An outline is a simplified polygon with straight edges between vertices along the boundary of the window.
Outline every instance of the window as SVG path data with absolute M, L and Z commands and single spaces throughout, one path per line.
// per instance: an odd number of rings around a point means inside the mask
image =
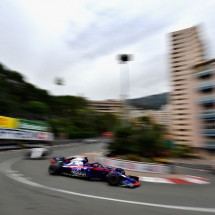
M 190 131 L 187 129 L 173 129 L 176 131 Z
M 185 88 L 182 88 L 178 89 L 173 90 L 175 91 L 182 91 L 187 90 Z
M 187 113 L 178 113 L 180 114 L 176 114 L 179 115 L 190 115 Z
M 184 81 L 185 81 L 185 79 L 179 78 L 181 79 L 177 79 L 173 82 Z
M 182 105 L 187 105 L 187 103 L 179 103 L 174 105 L 178 106 L 177 105 L 179 106 Z
M 170 100 L 175 101 L 187 100 L 187 98 L 173 98 Z
M 174 84 L 174 86 L 183 86 L 185 84 Z

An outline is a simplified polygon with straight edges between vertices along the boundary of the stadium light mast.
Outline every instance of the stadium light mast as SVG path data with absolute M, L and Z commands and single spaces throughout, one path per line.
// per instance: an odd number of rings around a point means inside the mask
M 65 84 L 65 83 L 64 79 L 60 77 L 56 77 L 54 81 L 54 85 L 55 84 L 59 86 L 64 86 Z M 63 93 L 62 92 L 62 94 L 63 94 Z
M 132 56 L 127 54 L 121 54 L 119 55 L 118 56 L 118 60 L 121 65 L 120 74 L 120 86 L 121 84 L 120 90 L 120 94 L 122 105 L 122 126 L 130 126 L 130 117 L 129 108 L 128 104 L 127 99 L 129 99 L 129 92 L 130 88 L 129 79 L 129 71 L 128 62 L 132 60 Z M 123 83 L 123 77 L 127 78 L 126 79 L 125 88 L 124 90 Z M 126 64 L 126 68 L 125 66 Z

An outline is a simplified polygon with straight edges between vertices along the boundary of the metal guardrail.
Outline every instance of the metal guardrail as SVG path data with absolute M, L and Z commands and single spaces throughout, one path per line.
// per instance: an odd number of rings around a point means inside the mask
M 11 150 L 19 150 L 21 149 L 34 147 L 40 145 L 51 146 L 58 145 L 62 145 L 70 143 L 77 142 L 77 140 L 59 140 L 50 142 L 36 141 L 16 141 L 12 140 L 14 141 L 1 141 L 0 144 L 0 151 Z
M 109 158 L 100 156 L 96 156 L 95 159 L 98 162 L 106 166 L 109 166 L 117 168 L 122 168 L 126 170 L 136 171 L 141 172 L 153 173 L 164 174 L 169 174 L 173 173 L 173 171 L 172 166 L 163 164 L 141 163 L 143 162 L 128 161 Z
M 214 169 L 213 165 L 199 164 L 182 163 L 175 162 L 174 161 L 174 166 L 183 167 L 197 170 L 201 170 L 210 172 L 214 171 Z
M 80 139 L 75 139 L 59 140 L 55 140 L 50 142 L 40 141 L 20 141 L 16 140 L 6 141 L 0 141 L 0 151 L 13 150 L 19 150 L 21 149 L 34 147 L 38 145 L 56 146 L 61 145 L 71 144 L 79 142 L 80 142 L 85 139 L 84 138 Z M 94 138 L 86 138 L 89 139 L 101 139 L 98 137 Z

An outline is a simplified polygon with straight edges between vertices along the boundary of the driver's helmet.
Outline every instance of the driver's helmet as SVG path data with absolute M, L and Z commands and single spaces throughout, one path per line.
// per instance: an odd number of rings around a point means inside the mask
M 95 162 L 96 163 L 92 163 L 91 166 L 94 167 L 100 167 L 99 163 Z
M 82 162 L 84 163 L 82 164 L 87 164 L 88 162 L 88 158 L 86 157 L 84 157 Z

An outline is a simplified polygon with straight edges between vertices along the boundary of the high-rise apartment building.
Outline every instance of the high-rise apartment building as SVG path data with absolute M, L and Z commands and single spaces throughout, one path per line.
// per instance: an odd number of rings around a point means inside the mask
M 195 90 L 193 82 L 194 78 L 193 74 L 194 72 L 193 67 L 195 64 L 203 62 L 205 59 L 204 54 L 203 45 L 200 39 L 197 27 L 192 27 L 190 28 L 174 32 L 170 34 L 171 46 L 170 55 L 171 75 L 172 91 L 170 97 L 170 101 L 172 112 L 172 121 L 171 132 L 173 135 L 175 142 L 178 144 L 188 145 L 192 147 L 198 147 L 197 138 L 196 140 L 197 133 L 196 122 L 197 113 L 195 97 Z
M 194 138 L 195 144 L 198 148 L 207 149 L 204 151 L 212 152 L 214 155 L 215 149 L 215 58 L 210 60 L 204 61 L 195 65 L 193 69 L 193 78 L 192 82 L 194 95 L 194 102 L 196 109 L 196 115 L 193 122 L 194 124 L 195 135 Z

